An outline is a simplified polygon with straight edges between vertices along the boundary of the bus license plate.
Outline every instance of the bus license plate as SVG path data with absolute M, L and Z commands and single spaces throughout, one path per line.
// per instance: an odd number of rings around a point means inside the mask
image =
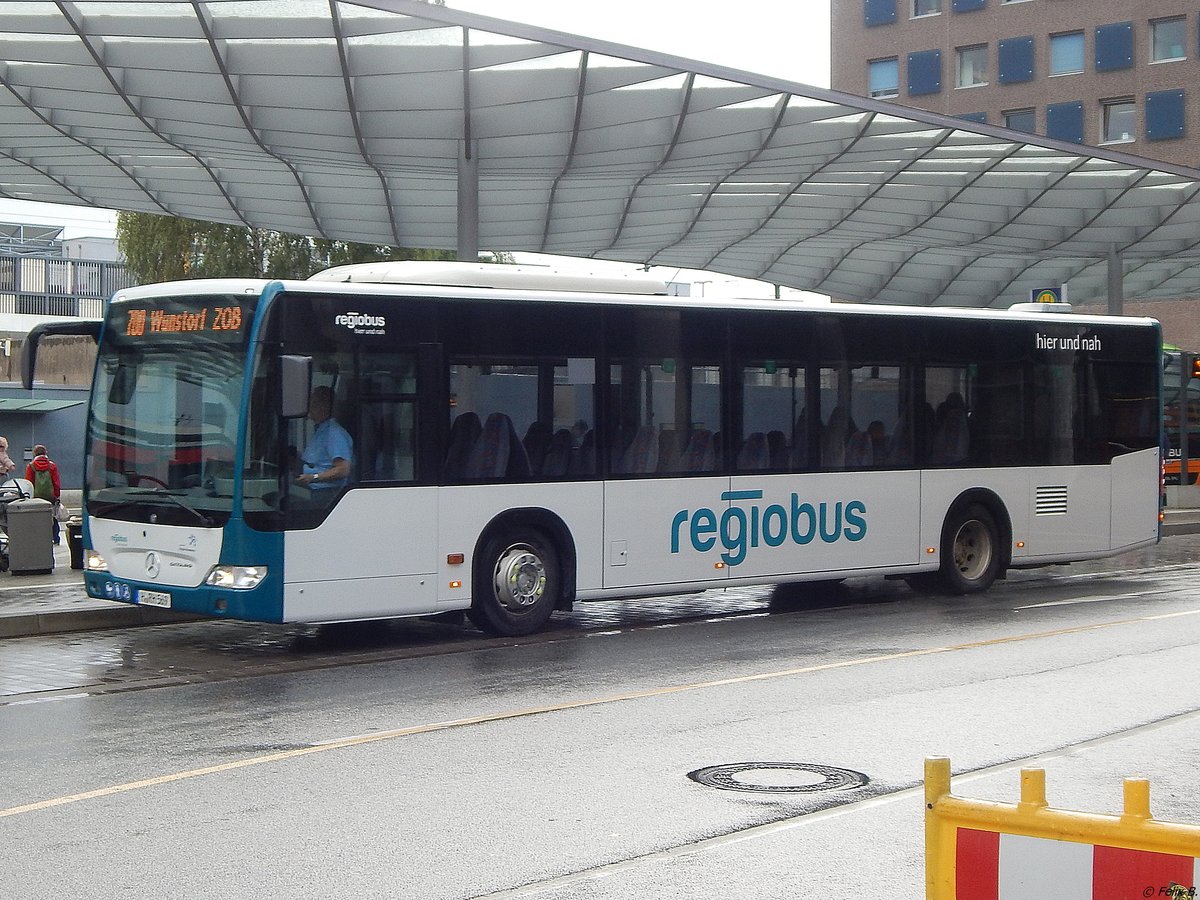
M 171 595 L 168 593 L 145 590 L 139 590 L 137 597 L 137 604 L 165 608 L 171 608 Z

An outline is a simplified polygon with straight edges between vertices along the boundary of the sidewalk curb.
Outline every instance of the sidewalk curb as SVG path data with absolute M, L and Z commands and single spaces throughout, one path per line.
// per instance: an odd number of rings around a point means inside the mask
M 1163 536 L 1183 535 L 1200 533 L 1200 521 L 1182 522 L 1171 525 L 1164 524 L 1163 531 Z
M 0 615 L 0 638 L 26 637 L 93 630 L 198 621 L 207 618 L 198 615 L 148 607 L 114 605 L 112 609 L 98 608 L 42 613 L 19 614 L 6 617 Z

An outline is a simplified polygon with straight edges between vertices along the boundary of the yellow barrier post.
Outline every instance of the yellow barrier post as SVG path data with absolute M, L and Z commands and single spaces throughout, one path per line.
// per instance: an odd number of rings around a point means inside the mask
M 1086 897 L 1095 900 L 1123 900 L 1158 897 L 1174 900 L 1196 897 L 1200 873 L 1200 827 L 1159 821 L 1151 816 L 1148 780 L 1131 778 L 1124 781 L 1124 812 L 1117 816 L 1054 809 L 1047 804 L 1045 771 L 1031 768 L 1021 771 L 1020 800 L 1015 804 L 963 799 L 952 794 L 950 760 L 942 756 L 925 760 L 926 900 L 1040 900 L 1047 897 Z
M 947 860 L 943 858 L 949 851 L 941 834 L 942 821 L 936 814 L 937 803 L 950 795 L 951 767 L 949 757 L 933 757 L 925 759 L 925 802 L 926 890 L 927 900 L 937 900 L 954 895 L 946 893 L 942 879 Z M 949 864 L 953 866 L 953 855 L 951 850 Z

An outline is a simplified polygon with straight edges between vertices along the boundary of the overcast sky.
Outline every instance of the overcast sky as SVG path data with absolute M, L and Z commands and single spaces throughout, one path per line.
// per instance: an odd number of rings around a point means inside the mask
M 702 4 L 680 0 L 605 0 L 601 3 L 584 0 L 447 0 L 448 7 L 700 60 L 813 85 L 829 86 L 829 28 L 830 0 L 747 0 Z M 116 214 L 109 211 L 0 200 L 0 221 L 68 226 L 64 236 L 112 235 Z
M 527 0 L 446 0 L 449 7 L 632 46 L 646 48 L 818 86 L 830 85 L 830 0 L 748 0 L 702 3 L 691 0 Z

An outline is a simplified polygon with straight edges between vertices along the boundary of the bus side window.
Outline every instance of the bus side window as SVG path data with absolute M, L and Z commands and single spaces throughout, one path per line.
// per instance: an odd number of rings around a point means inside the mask
M 511 418 L 505 413 L 491 412 L 484 423 L 482 431 L 471 450 L 467 463 L 466 476 L 467 480 L 497 480 L 507 478 L 521 479 L 529 477 L 529 464 L 523 446 L 518 439 Z
M 362 403 L 357 455 L 359 459 L 357 476 L 360 481 L 411 481 L 415 476 L 415 403 L 408 401 L 375 401 Z
M 741 367 L 741 435 L 734 433 L 732 451 L 736 472 L 781 472 L 806 470 L 808 460 L 808 432 L 805 408 L 805 370 L 799 363 L 778 360 L 745 362 Z
M 967 459 L 970 445 L 966 404 L 961 394 L 955 391 L 948 394 L 935 411 L 935 427 L 932 439 L 931 452 L 931 462 L 950 465 Z
M 923 433 L 929 463 L 933 465 L 953 465 L 965 462 L 974 451 L 969 419 L 970 412 L 966 397 L 973 384 L 966 368 L 954 367 L 927 367 L 926 372 L 926 396 Z
M 663 475 L 712 473 L 723 467 L 720 427 L 721 420 L 720 367 L 713 365 L 688 365 L 685 361 L 669 358 L 623 360 L 612 364 L 610 377 L 614 387 L 609 397 L 615 402 L 610 460 L 611 471 L 615 474 L 636 475 L 659 474 Z
M 410 351 L 400 352 L 364 352 L 359 359 L 359 376 L 352 390 L 346 390 L 347 415 L 354 414 L 355 427 L 350 430 L 355 442 L 354 480 L 361 482 L 384 482 L 411 481 L 416 477 L 417 403 L 416 354 Z
M 466 411 L 455 416 L 451 425 L 446 457 L 444 467 L 444 477 L 449 480 L 456 480 L 466 477 L 467 461 L 476 441 L 482 432 L 482 424 L 477 413 L 473 411 Z
M 444 465 L 445 477 L 452 481 L 499 481 L 506 480 L 525 481 L 531 477 L 531 467 L 526 447 L 520 436 L 528 433 L 539 417 L 540 367 L 522 362 L 496 359 L 453 360 L 450 367 L 451 429 Z
M 529 463 L 530 471 L 535 475 L 544 474 L 545 462 L 551 439 L 551 426 L 546 422 L 540 419 L 530 423 L 521 441 Z

